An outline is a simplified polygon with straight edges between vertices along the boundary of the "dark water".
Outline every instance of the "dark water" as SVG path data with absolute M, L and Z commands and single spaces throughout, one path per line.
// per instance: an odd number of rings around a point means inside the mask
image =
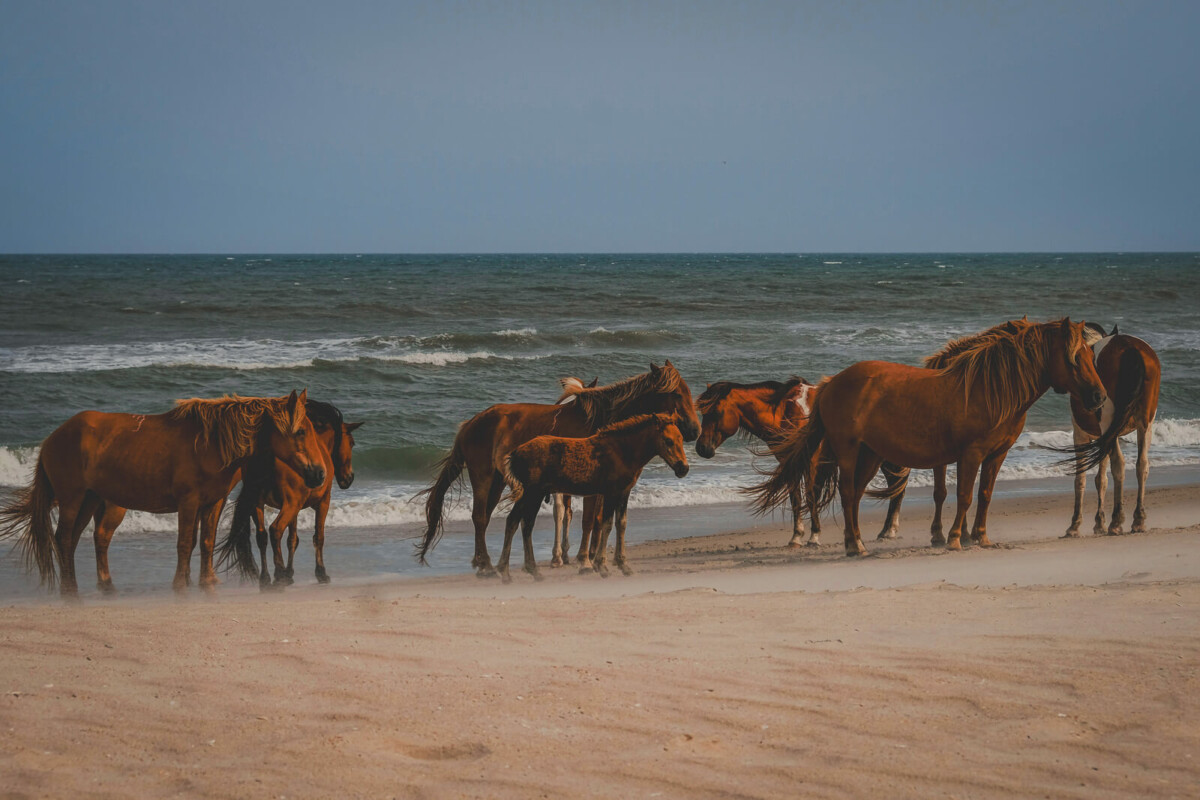
M 952 338 L 1016 317 L 1089 319 L 1140 336 L 1157 349 L 1164 364 L 1164 382 L 1153 458 L 1159 463 L 1200 463 L 1200 254 L 683 255 L 299 256 L 0 256 L 0 486 L 25 483 L 40 440 L 73 413 L 86 408 L 142 412 L 165 411 L 175 398 L 226 394 L 279 395 L 301 386 L 367 424 L 356 436 L 356 486 L 336 497 L 331 526 L 410 525 L 421 516 L 408 498 L 428 480 L 429 465 L 448 448 L 458 423 L 494 402 L 554 402 L 563 375 L 613 382 L 670 358 L 699 395 L 706 382 L 722 379 L 752 381 L 798 374 L 813 380 L 868 357 L 914 363 Z M 678 482 L 664 469 L 652 468 L 634 496 L 634 506 L 689 506 L 737 500 L 736 488 L 748 482 L 750 456 L 733 443 Z M 1054 458 L 1036 445 L 1066 440 L 1069 421 L 1064 398 L 1049 395 L 1037 404 L 1001 478 L 1050 476 Z M 128 520 L 120 535 L 174 528 L 171 518 L 142 516 Z

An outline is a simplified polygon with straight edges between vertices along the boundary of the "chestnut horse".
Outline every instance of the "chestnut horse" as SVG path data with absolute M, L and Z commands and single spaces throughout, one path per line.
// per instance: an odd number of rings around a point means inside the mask
M 498 567 L 504 582 L 510 582 L 508 567 L 512 542 L 517 526 L 521 524 L 524 546 L 524 570 L 541 579 L 533 552 L 532 530 L 541 503 L 554 493 L 601 497 L 603 512 L 593 569 L 607 578 L 606 554 L 608 538 L 615 518 L 617 534 L 613 563 L 627 575 L 631 574 L 625 555 L 625 537 L 628 499 L 646 464 L 656 456 L 661 457 L 680 479 L 689 471 L 682 435 L 672 414 L 647 414 L 629 418 L 605 427 L 586 439 L 540 435 L 512 451 L 504 461 L 504 478 L 511 491 L 513 505 L 506 522 L 504 544 Z
M 307 403 L 307 413 L 321 445 L 322 464 L 326 472 L 326 479 L 317 487 L 308 487 L 302 477 L 280 460 L 274 459 L 269 480 L 245 482 L 236 502 L 232 526 L 219 546 L 218 566 L 229 564 L 246 577 L 257 577 L 261 586 L 266 588 L 272 585 L 267 559 L 268 530 L 265 524 L 264 504 L 281 511 L 268 529 L 274 560 L 274 585 L 282 586 L 294 583 L 294 554 L 298 546 L 297 519 L 300 509 L 309 508 L 315 511 L 315 530 L 313 538 L 316 565 L 315 572 L 318 583 L 328 583 L 330 579 L 325 567 L 323 553 L 325 522 L 330 504 L 333 480 L 344 490 L 350 487 L 354 479 L 352 452 L 355 442 L 352 433 L 364 423 L 345 423 L 342 412 L 334 405 L 309 399 Z M 250 520 L 252 516 L 257 530 L 257 542 L 262 560 L 261 574 L 257 569 L 249 541 Z M 284 529 L 289 532 L 287 561 L 285 566 L 281 546 Z
M 563 388 L 575 398 L 573 402 L 558 404 L 496 404 L 461 424 L 450 452 L 440 463 L 435 481 L 426 491 L 426 532 L 416 547 L 416 556 L 422 564 L 442 533 L 444 496 L 466 471 L 471 484 L 473 500 L 472 519 L 475 531 L 475 552 L 472 564 L 480 576 L 496 574 L 484 540 L 487 526 L 504 489 L 503 466 L 505 457 L 520 445 L 541 434 L 581 439 L 612 423 L 640 414 L 661 412 L 674 414 L 685 441 L 694 441 L 700 432 L 690 390 L 676 368 L 669 361 L 661 368 L 651 364 L 650 371 L 607 386 L 587 388 L 575 381 Z
M 720 445 L 740 430 L 763 441 L 769 446 L 778 444 L 788 432 L 806 423 L 817 387 L 794 375 L 787 382 L 769 381 L 747 384 L 724 381 L 708 384 L 706 390 L 697 400 L 697 407 L 702 416 L 702 431 L 695 445 L 697 454 L 706 459 L 712 458 Z M 793 517 L 793 534 L 786 547 L 819 546 L 820 527 L 819 516 L 811 517 L 812 531 L 806 543 L 803 516 L 804 500 L 794 491 L 790 498 Z M 879 538 L 895 538 L 889 533 L 898 527 L 898 511 L 902 495 L 892 496 L 884 526 Z M 885 462 L 882 466 L 890 487 L 908 472 Z
M 305 392 L 285 398 L 227 398 L 181 400 L 171 412 L 149 415 L 84 411 L 73 417 L 49 435 L 41 447 L 32 484 L 20 492 L 14 502 L 0 511 L 0 539 L 19 536 L 27 567 L 38 569 L 43 582 L 53 586 L 57 579 L 56 560 L 61 571 L 61 591 L 64 596 L 77 595 L 74 555 L 82 531 L 91 518 L 103 519 L 107 506 L 178 515 L 177 568 L 172 586 L 180 592 L 190 584 L 190 557 L 195 547 L 197 522 L 201 531 L 200 585 L 208 589 L 219 582 L 211 564 L 217 523 L 227 495 L 255 454 L 270 454 L 301 474 L 311 487 L 325 480 L 315 433 L 305 413 Z M 57 527 L 51 526 L 52 505 L 58 504 Z
M 1113 508 L 1111 522 L 1106 530 L 1110 534 L 1121 534 L 1124 521 L 1123 500 L 1124 459 L 1118 437 L 1136 430 L 1138 451 L 1136 466 L 1138 483 L 1137 497 L 1131 532 L 1146 531 L 1145 491 L 1149 468 L 1148 457 L 1160 389 L 1161 365 L 1156 352 L 1142 339 L 1122 334 L 1114 327 L 1110 334 L 1104 335 L 1101 328 L 1092 345 L 1096 369 L 1110 399 L 1099 415 L 1089 410 L 1072 397 L 1071 406 L 1075 450 L 1083 451 L 1076 466 L 1074 510 L 1070 526 L 1064 538 L 1078 537 L 1082 517 L 1082 501 L 1085 490 L 1086 470 L 1092 466 L 1098 466 L 1095 482 L 1098 500 L 1093 529 L 1094 534 L 1105 534 L 1105 463 L 1110 457 L 1113 482 Z M 1110 449 L 1095 445 L 1090 457 L 1084 449 L 1101 439 L 1111 440 Z
M 858 507 L 866 487 L 884 459 L 906 467 L 933 468 L 956 462 L 958 470 L 957 511 L 946 548 L 958 551 L 976 477 L 980 477 L 979 504 L 971 537 L 982 546 L 992 546 L 986 534 L 986 516 L 998 469 L 1020 433 L 1028 408 L 1050 388 L 1080 397 L 1086 408 L 1099 409 L 1107 398 L 1083 335 L 1083 324 L 1063 320 L 1037 324 L 1017 320 L 951 343 L 946 365 L 937 370 L 879 361 L 860 362 L 821 382 L 810 421 L 772 449 L 780 461 L 766 481 L 746 491 L 756 497 L 756 510 L 763 514 L 787 500 L 798 484 L 808 503 L 820 511 L 840 493 L 845 522 L 845 547 L 848 556 L 865 555 L 858 526 Z

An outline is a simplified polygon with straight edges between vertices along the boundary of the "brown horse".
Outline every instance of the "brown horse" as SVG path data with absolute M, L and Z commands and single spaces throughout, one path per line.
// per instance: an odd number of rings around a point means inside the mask
M 524 570 L 541 579 L 533 553 L 532 530 L 541 503 L 554 493 L 601 497 L 603 512 L 594 569 L 607 578 L 606 552 L 609 533 L 616 520 L 617 536 L 613 563 L 627 575 L 631 574 L 625 555 L 625 538 L 628 498 L 646 464 L 656 456 L 661 457 L 680 479 L 689 471 L 682 435 L 672 414 L 648 414 L 632 417 L 605 427 L 587 438 L 539 436 L 515 449 L 504 460 L 504 478 L 512 493 L 513 505 L 506 522 L 504 544 L 498 568 L 504 582 L 510 582 L 508 567 L 512 542 L 517 526 L 521 524 L 524 544 Z
M 475 531 L 475 552 L 472 564 L 480 576 L 496 574 L 484 540 L 487 526 L 504 489 L 503 466 L 505 457 L 520 445 L 539 435 L 553 435 L 571 438 L 583 438 L 612 423 L 640 414 L 661 412 L 675 414 L 681 433 L 688 442 L 699 436 L 699 425 L 689 388 L 676 368 L 669 361 L 661 368 L 651 364 L 650 371 L 607 386 L 592 388 L 571 385 L 563 387 L 575 398 L 573 402 L 558 404 L 503 404 L 490 407 L 461 425 L 450 452 L 440 464 L 435 482 L 426 491 L 426 532 L 415 550 L 421 564 L 441 536 L 445 495 L 466 470 L 471 484 L 473 500 L 472 519 Z
M 1072 520 L 1064 538 L 1078 537 L 1082 518 L 1082 501 L 1085 490 L 1086 470 L 1092 466 L 1098 466 L 1095 482 L 1098 498 L 1093 533 L 1105 534 L 1105 463 L 1110 457 L 1113 482 L 1113 508 L 1111 522 L 1106 530 L 1110 534 L 1120 534 L 1124 523 L 1123 498 L 1124 459 L 1118 437 L 1136 430 L 1138 451 L 1137 462 L 1138 491 L 1131 532 L 1142 532 L 1146 530 L 1145 491 L 1149 468 L 1148 457 L 1160 388 L 1161 364 L 1155 351 L 1141 338 L 1120 334 L 1115 326 L 1110 334 L 1104 336 L 1102 328 L 1092 344 L 1097 371 L 1110 399 L 1099 414 L 1089 410 L 1072 397 L 1071 408 L 1075 449 L 1081 452 L 1075 475 L 1075 499 Z M 1112 442 L 1109 448 L 1094 445 L 1090 457 L 1086 448 L 1103 438 Z
M 788 432 L 806 424 L 817 387 L 794 375 L 787 382 L 769 381 L 747 384 L 724 381 L 708 384 L 706 390 L 697 400 L 697 406 L 702 416 L 702 431 L 695 445 L 697 454 L 706 459 L 712 458 L 721 444 L 741 431 L 772 446 L 780 443 Z M 815 515 L 811 517 L 812 532 L 806 543 L 803 516 L 804 500 L 794 491 L 790 498 L 793 517 L 793 533 L 787 547 L 820 546 L 820 518 Z M 898 509 L 902 499 L 900 495 L 892 497 L 880 538 L 894 538 L 888 534 L 898 526 Z M 890 486 L 908 472 L 885 462 L 882 467 Z
M 1038 324 L 1015 321 L 950 344 L 954 351 L 944 368 L 936 370 L 878 361 L 860 362 L 822 382 L 810 420 L 774 449 L 780 463 L 766 481 L 750 489 L 762 514 L 788 499 L 798 483 L 808 503 L 820 510 L 840 494 L 845 522 L 846 555 L 865 555 L 858 526 L 858 506 L 869 482 L 884 459 L 906 467 L 927 468 L 958 464 L 957 511 L 946 548 L 958 550 L 977 474 L 980 478 L 979 504 L 971 537 L 982 546 L 992 545 L 986 534 L 986 516 L 997 472 L 1019 434 L 1028 408 L 1050 388 L 1080 396 L 1086 408 L 1099 409 L 1107 398 L 1083 335 L 1083 324 L 1063 320 Z
M 246 482 L 235 504 L 234 518 L 230 530 L 219 546 L 218 566 L 228 564 L 247 577 L 257 577 L 263 589 L 272 586 L 267 560 L 268 530 L 265 524 L 264 504 L 281 511 L 268 529 L 274 559 L 274 585 L 282 587 L 294 583 L 294 554 L 298 546 L 297 519 L 300 509 L 309 508 L 315 511 L 315 530 L 313 538 L 316 565 L 315 574 L 319 583 L 330 582 L 323 558 L 324 531 L 331 498 L 333 479 L 344 490 L 350 487 L 354 479 L 352 452 L 355 442 L 352 433 L 364 423 L 345 423 L 342 412 L 334 405 L 309 399 L 307 403 L 307 413 L 321 445 L 322 464 L 326 473 L 326 479 L 317 487 L 308 487 L 302 477 L 280 460 L 275 458 L 270 480 Z M 252 516 L 257 530 L 257 542 L 262 559 L 261 574 L 257 569 L 249 541 L 250 520 Z M 282 534 L 285 529 L 289 532 L 286 566 L 282 554 Z
M 0 511 L 0 538 L 19 536 L 28 568 L 37 567 L 44 583 L 56 583 L 56 560 L 61 570 L 61 591 L 64 596 L 77 595 L 74 555 L 82 530 L 92 518 L 103 519 L 108 505 L 151 512 L 178 514 L 177 567 L 173 583 L 177 592 L 190 585 L 190 557 L 195 547 L 197 522 L 201 530 L 201 586 L 208 588 L 219 582 L 211 564 L 217 523 L 227 495 L 255 454 L 266 453 L 287 463 L 313 487 L 325 480 L 315 433 L 305 413 L 305 392 L 285 398 L 250 398 L 196 399 L 180 401 L 170 413 L 146 415 L 87 411 L 77 414 L 49 435 L 41 447 L 32 484 L 19 493 L 15 501 Z M 51 526 L 52 505 L 59 505 L 57 527 Z

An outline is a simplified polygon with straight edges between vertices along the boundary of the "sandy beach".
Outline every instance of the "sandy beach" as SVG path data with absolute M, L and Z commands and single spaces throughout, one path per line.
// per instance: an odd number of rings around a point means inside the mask
M 1069 514 L 1069 496 L 1010 497 L 994 510 L 991 529 L 1001 548 L 951 554 L 925 547 L 925 515 L 909 515 L 907 538 L 860 560 L 843 559 L 835 521 L 830 520 L 823 550 L 786 551 L 780 523 L 716 535 L 645 543 L 631 550 L 635 576 L 608 578 L 555 569 L 542 583 L 518 573 L 510 586 L 460 575 L 354 585 L 298 586 L 280 595 L 221 590 L 216 596 L 129 598 L 70 607 L 51 601 L 0 608 L 0 788 L 4 797 L 110 796 L 259 797 L 1195 797 L 1200 786 L 1200 487 L 1186 484 L 1152 491 L 1149 534 L 1057 540 Z

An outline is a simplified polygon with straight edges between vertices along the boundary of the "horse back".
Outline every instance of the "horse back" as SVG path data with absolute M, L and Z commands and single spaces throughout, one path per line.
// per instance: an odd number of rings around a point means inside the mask
M 469 465 L 480 467 L 488 463 L 496 471 L 503 471 L 504 458 L 522 445 L 539 436 L 548 435 L 575 439 L 588 436 L 593 432 L 575 403 L 555 405 L 526 403 L 493 405 L 461 425 L 455 444 L 461 449 Z

